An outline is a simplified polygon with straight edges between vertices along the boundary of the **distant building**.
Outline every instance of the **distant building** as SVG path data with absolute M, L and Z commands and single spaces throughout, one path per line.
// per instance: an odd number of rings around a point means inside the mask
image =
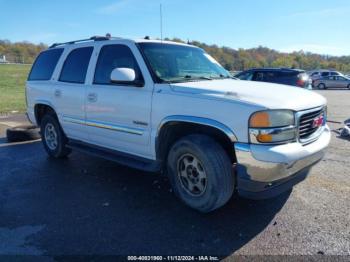
M 0 63 L 8 63 L 7 59 L 6 61 L 6 56 L 4 55 L 1 56 L 0 54 Z

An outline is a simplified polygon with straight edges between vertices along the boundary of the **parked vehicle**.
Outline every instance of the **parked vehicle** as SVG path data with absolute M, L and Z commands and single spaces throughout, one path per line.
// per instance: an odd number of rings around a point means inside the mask
M 296 86 L 304 88 L 311 88 L 311 81 L 305 71 L 301 70 L 294 69 L 274 68 L 255 68 L 257 69 L 252 69 L 244 71 L 234 76 L 242 80 L 249 80 L 253 81 L 266 82 L 282 84 Z
M 326 76 L 328 77 L 323 77 L 314 81 L 314 87 L 317 87 L 318 89 L 337 88 L 346 88 L 350 89 L 350 78 L 348 78 L 344 76 Z
M 209 212 L 224 205 L 234 193 L 254 199 L 272 197 L 288 189 L 305 178 L 310 168 L 322 158 L 330 140 L 330 131 L 326 123 L 326 100 L 319 94 L 287 86 L 281 89 L 279 85 L 235 80 L 209 55 L 199 48 L 184 44 L 143 39 L 137 40 L 103 37 L 94 37 L 89 39 L 54 45 L 39 55 L 30 72 L 26 86 L 28 116 L 31 121 L 41 127 L 42 143 L 49 156 L 56 158 L 66 157 L 74 149 L 100 156 L 139 169 L 167 174 L 176 195 L 189 206 L 202 212 Z
M 310 78 L 314 81 L 318 79 L 323 77 L 334 76 L 343 76 L 343 74 L 337 71 L 329 70 L 315 70 L 317 71 L 313 71 L 309 72 Z

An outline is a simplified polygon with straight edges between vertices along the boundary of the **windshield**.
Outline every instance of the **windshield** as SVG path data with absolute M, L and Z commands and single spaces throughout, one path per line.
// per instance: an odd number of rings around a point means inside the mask
M 165 82 L 178 82 L 195 81 L 217 79 L 231 78 L 230 74 L 213 58 L 201 49 L 193 47 L 172 44 L 158 43 L 140 43 L 139 45 L 153 72 L 159 79 Z

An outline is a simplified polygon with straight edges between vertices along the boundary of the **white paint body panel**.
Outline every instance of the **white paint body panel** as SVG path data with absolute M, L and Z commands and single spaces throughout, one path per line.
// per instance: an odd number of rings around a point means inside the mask
M 155 84 L 139 51 L 133 40 L 111 40 L 70 45 L 65 46 L 65 50 L 50 81 L 27 81 L 28 113 L 30 118 L 34 120 L 34 106 L 38 103 L 45 103 L 53 107 L 57 114 L 64 131 L 68 137 L 78 139 L 92 144 L 151 159 L 156 159 L 155 142 L 161 124 L 167 117 L 176 115 L 200 117 L 217 121 L 228 127 L 235 135 L 239 142 L 248 143 L 248 121 L 251 114 L 257 111 L 267 109 L 289 109 L 298 111 L 325 105 L 326 101 L 323 97 L 313 92 L 299 88 L 267 83 L 232 80 L 231 79 L 190 82 L 178 84 Z M 144 87 L 103 85 L 93 85 L 93 79 L 98 53 L 101 47 L 107 44 L 124 44 L 130 47 L 139 65 L 145 81 Z M 85 83 L 79 85 L 63 83 L 57 81 L 62 64 L 70 48 L 76 48 L 94 45 L 94 50 L 89 66 Z M 62 119 L 64 115 L 80 119 L 86 123 L 99 123 L 104 125 L 115 126 L 127 130 L 135 130 L 143 134 L 136 134 L 88 125 L 66 122 Z M 56 89 L 62 90 L 62 99 L 55 98 L 54 93 Z M 93 102 L 87 101 L 90 93 L 96 94 L 97 101 Z

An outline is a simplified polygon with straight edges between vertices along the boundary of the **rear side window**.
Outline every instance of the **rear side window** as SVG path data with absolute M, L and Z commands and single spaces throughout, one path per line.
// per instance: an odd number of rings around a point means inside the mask
M 50 49 L 41 53 L 37 58 L 33 66 L 29 75 L 28 80 L 50 80 L 52 76 L 54 70 L 61 55 L 63 51 L 62 47 L 59 49 Z
M 112 71 L 116 68 L 129 68 L 134 70 L 136 75 L 136 80 L 141 80 L 142 82 L 143 78 L 135 58 L 130 48 L 124 45 L 106 45 L 101 49 L 96 67 L 94 79 L 94 84 L 111 84 L 110 76 Z
M 66 59 L 62 69 L 59 81 L 65 82 L 76 83 L 84 83 L 85 81 L 87 71 L 91 56 L 93 49 L 93 47 L 86 47 L 82 48 L 77 48 L 70 52 Z
M 259 71 L 261 72 L 256 72 L 254 79 L 256 81 L 269 82 L 273 82 L 276 78 L 277 73 L 273 71 Z

